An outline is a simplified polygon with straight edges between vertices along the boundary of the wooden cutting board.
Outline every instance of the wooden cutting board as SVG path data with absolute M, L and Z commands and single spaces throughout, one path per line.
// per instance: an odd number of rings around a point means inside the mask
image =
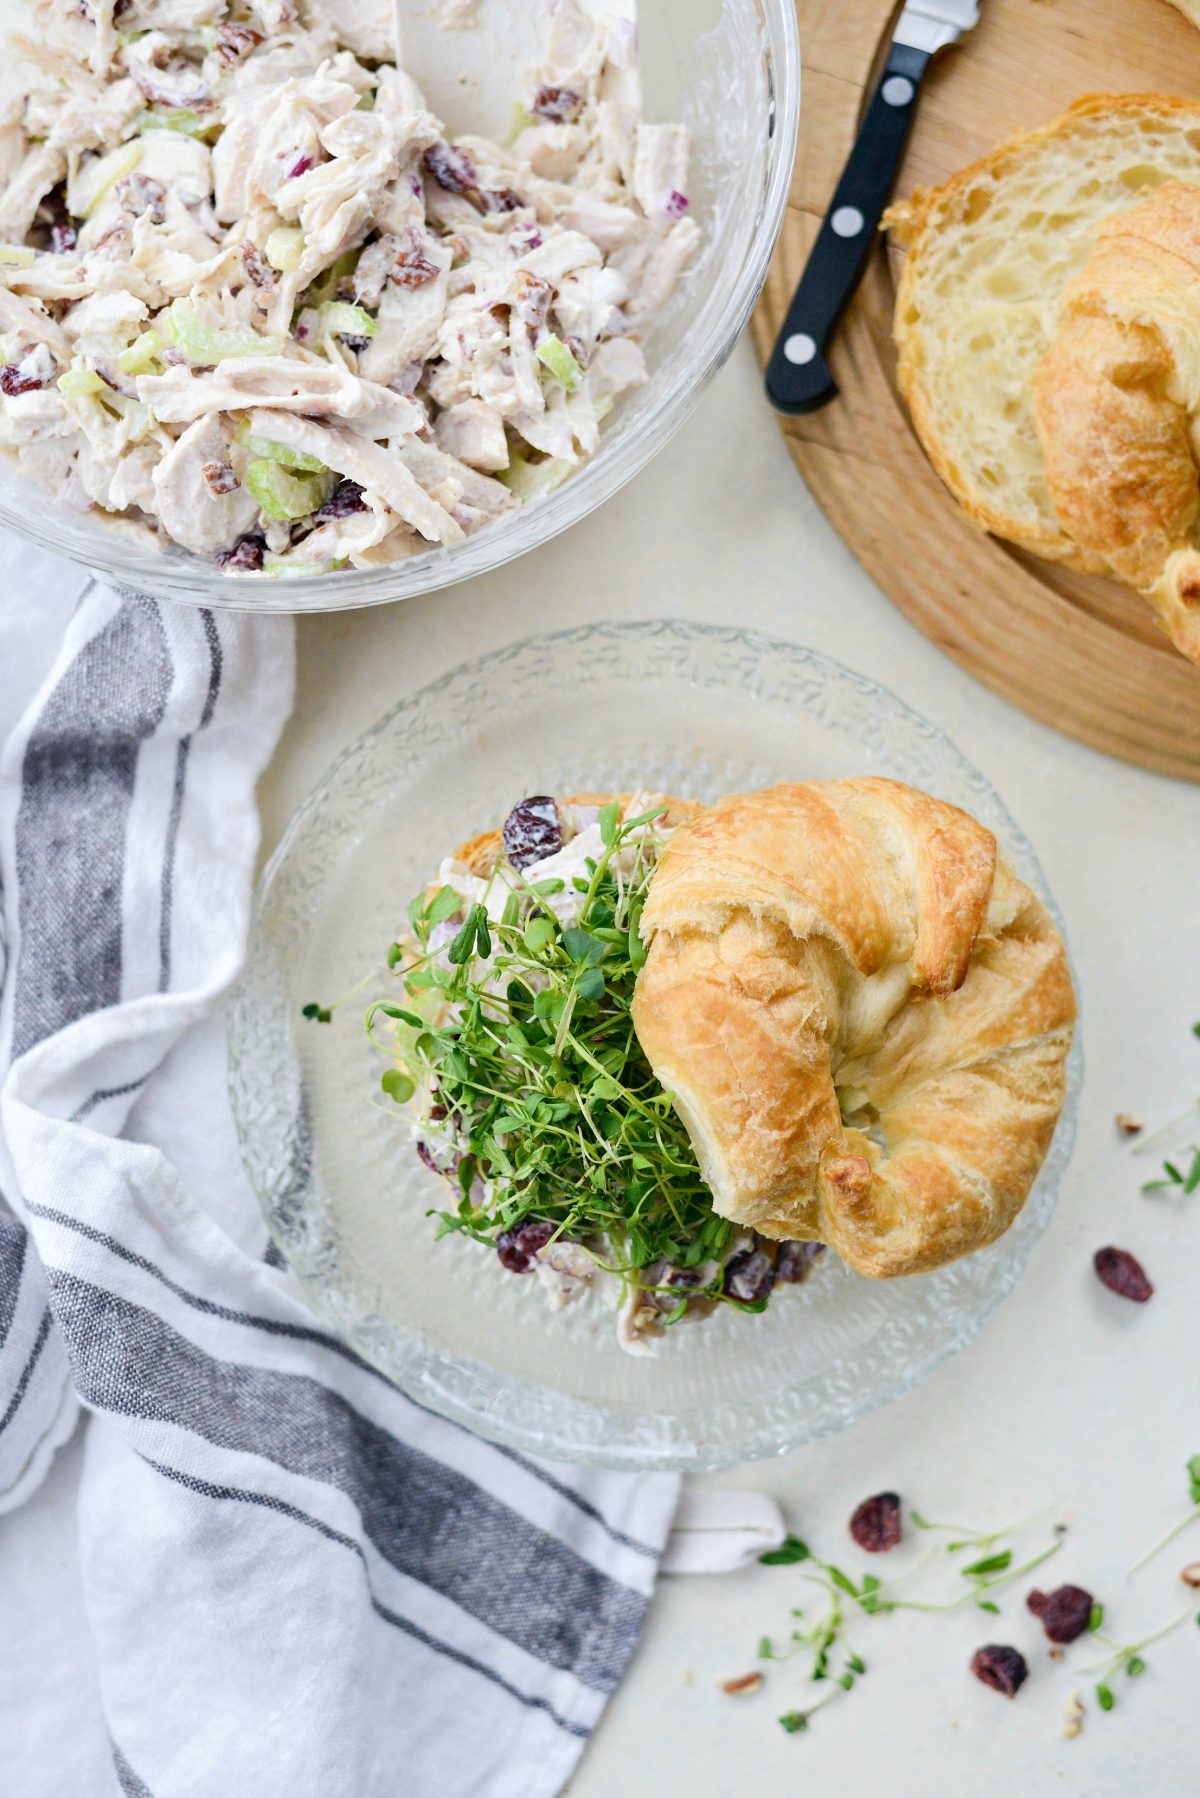
M 1117 583 L 1047 565 L 979 532 L 962 515 L 926 462 L 896 389 L 890 327 L 896 275 L 882 243 L 835 344 L 831 364 L 841 395 L 820 413 L 780 421 L 796 462 L 835 527 L 871 575 L 907 616 L 961 665 L 1024 710 L 1089 745 L 1159 772 L 1200 782 L 1200 673 L 1160 635 L 1149 607 Z M 919 183 L 941 181 L 1017 129 L 1047 122 L 1085 92 L 1130 91 L 1200 94 L 1200 33 L 1164 0 L 982 0 L 980 24 L 960 45 L 941 54 L 927 77 L 897 194 Z M 890 0 L 797 0 L 804 60 L 802 118 L 797 166 L 781 241 L 753 326 L 760 356 L 765 362 L 847 154 L 897 11 Z

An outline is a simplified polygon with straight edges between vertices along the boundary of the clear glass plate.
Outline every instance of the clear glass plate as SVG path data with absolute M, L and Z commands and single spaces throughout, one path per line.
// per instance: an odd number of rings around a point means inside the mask
M 419 1164 L 395 1108 L 378 1091 L 379 1060 L 362 1033 L 363 1006 L 387 981 L 382 972 L 325 1027 L 302 1021 L 302 1004 L 337 997 L 377 968 L 413 894 L 452 845 L 499 822 L 516 799 L 531 791 L 659 789 L 704 799 L 777 781 L 877 773 L 901 778 L 967 808 L 994 831 L 1024 880 L 1050 901 L 1035 855 L 989 784 L 938 730 L 881 688 L 817 654 L 768 637 L 674 622 L 590 626 L 533 639 L 463 667 L 410 697 L 344 753 L 295 817 L 262 880 L 245 975 L 230 1011 L 231 1089 L 244 1158 L 275 1241 L 317 1310 L 347 1340 L 419 1402 L 507 1445 L 555 1458 L 629 1468 L 708 1468 L 783 1451 L 831 1431 L 904 1393 L 970 1340 L 1018 1279 L 1051 1214 L 1073 1141 L 1082 1058 L 1073 1050 L 1066 1107 L 1045 1166 L 1020 1219 L 998 1244 L 938 1273 L 884 1284 L 861 1279 L 827 1254 L 804 1286 L 780 1289 L 764 1315 L 721 1314 L 668 1331 L 657 1359 L 631 1359 L 616 1345 L 613 1312 L 599 1294 L 552 1314 L 535 1279 L 508 1274 L 487 1250 L 453 1237 L 437 1243 L 425 1209 L 442 1202 L 440 1183 Z

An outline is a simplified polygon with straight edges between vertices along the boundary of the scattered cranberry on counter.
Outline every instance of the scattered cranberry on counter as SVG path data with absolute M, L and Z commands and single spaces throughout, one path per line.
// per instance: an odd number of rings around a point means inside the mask
M 1066 1584 L 1047 1594 L 1035 1589 L 1027 1596 L 1027 1607 L 1041 1622 L 1047 1636 L 1053 1643 L 1062 1645 L 1073 1641 L 1088 1629 L 1094 1602 L 1092 1595 L 1080 1587 Z
M 1106 1287 L 1117 1295 L 1138 1303 L 1144 1303 L 1153 1295 L 1154 1288 L 1138 1260 L 1128 1251 L 1109 1246 L 1098 1250 L 1093 1258 L 1096 1275 Z
M 1009 1698 L 1013 1698 L 1028 1676 L 1027 1663 L 1019 1650 L 1007 1645 L 986 1645 L 975 1652 L 970 1664 L 971 1672 L 985 1684 Z
M 888 1491 L 866 1499 L 856 1509 L 850 1521 L 849 1530 L 856 1544 L 865 1551 L 873 1553 L 885 1552 L 897 1546 L 901 1540 L 901 1502 L 897 1493 Z

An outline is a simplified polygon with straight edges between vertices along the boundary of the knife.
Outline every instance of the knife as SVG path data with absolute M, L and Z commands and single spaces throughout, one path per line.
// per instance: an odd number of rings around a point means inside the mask
M 827 365 L 828 347 L 839 319 L 861 279 L 880 218 L 890 196 L 914 116 L 919 85 L 935 54 L 973 28 L 979 18 L 979 0 L 910 0 L 901 13 L 882 74 L 774 348 L 766 374 L 767 395 L 777 409 L 793 416 L 824 406 L 838 392 Z

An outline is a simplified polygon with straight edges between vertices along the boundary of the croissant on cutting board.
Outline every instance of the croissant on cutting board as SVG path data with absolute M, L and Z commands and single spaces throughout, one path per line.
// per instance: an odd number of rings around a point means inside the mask
M 996 1240 L 1020 1213 L 1050 1143 L 1061 1108 L 1076 1005 L 1063 944 L 1045 906 L 1007 866 L 991 833 L 961 810 L 889 779 L 865 779 L 777 787 L 718 802 L 673 832 L 651 881 L 640 930 L 649 952 L 633 998 L 634 1027 L 655 1074 L 673 1095 L 720 1213 L 772 1239 L 824 1240 L 856 1271 L 875 1279 L 930 1270 Z
M 1045 128 L 1019 134 L 936 189 L 924 189 L 890 210 L 884 222 L 906 251 L 894 321 L 900 388 L 934 467 L 974 523 L 1028 550 L 1084 571 L 1115 575 L 1143 594 L 1179 651 L 1200 662 L 1200 301 L 1200 101 L 1149 95 L 1089 96 Z
M 1200 188 L 1173 183 L 1099 225 L 1088 261 L 1066 292 L 1060 327 L 1034 374 L 1036 415 L 1045 457 L 1047 485 L 1059 519 L 1077 544 L 1149 599 L 1176 647 L 1200 663 L 1200 484 L 1192 438 L 1200 429 Z

